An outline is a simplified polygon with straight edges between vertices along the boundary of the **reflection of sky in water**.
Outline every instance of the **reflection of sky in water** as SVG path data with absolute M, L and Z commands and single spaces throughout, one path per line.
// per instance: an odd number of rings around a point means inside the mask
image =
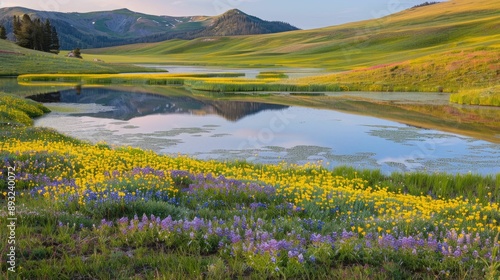
M 312 68 L 292 68 L 288 67 L 268 68 L 223 68 L 219 67 L 199 66 L 192 66 L 170 65 L 154 65 L 148 64 L 141 66 L 149 67 L 166 70 L 172 73 L 235 73 L 239 73 L 243 74 L 247 78 L 255 78 L 260 72 L 265 71 L 277 71 L 282 72 L 292 78 L 298 77 L 302 77 L 320 74 L 324 69 Z
M 242 118 L 237 121 L 230 121 L 216 115 L 168 114 L 159 114 L 137 117 L 126 121 L 89 117 L 78 117 L 65 114 L 52 113 L 36 121 L 36 125 L 53 127 L 64 133 L 94 142 L 103 141 L 117 145 L 130 145 L 169 154 L 188 154 L 204 159 L 243 159 L 255 162 L 270 163 L 277 163 L 284 160 L 294 163 L 302 163 L 321 160 L 332 165 L 348 165 L 360 168 L 378 168 L 386 172 L 394 171 L 425 170 L 432 172 L 446 171 L 452 173 L 478 172 L 483 174 L 500 172 L 500 145 L 465 137 L 433 130 L 426 130 L 376 118 L 342 113 L 334 111 L 294 107 L 280 110 L 266 110 Z

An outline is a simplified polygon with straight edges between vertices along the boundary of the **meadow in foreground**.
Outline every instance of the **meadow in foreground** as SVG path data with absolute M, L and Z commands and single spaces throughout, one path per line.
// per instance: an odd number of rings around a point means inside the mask
M 15 169 L 16 215 L 19 219 L 16 231 L 17 251 L 16 273 L 8 272 L 6 260 L 7 242 L 2 242 L 2 275 L 9 279 L 223 279 L 239 278 L 260 279 L 272 278 L 353 279 L 494 279 L 499 275 L 500 260 L 498 252 L 500 176 L 401 174 L 385 176 L 375 171 L 355 171 L 346 167 L 331 171 L 317 166 L 257 165 L 241 162 L 202 161 L 182 156 L 172 157 L 132 148 L 90 144 L 66 137 L 52 130 L 30 127 L 30 118 L 47 111 L 39 104 L 3 95 L 0 104 L 2 131 L 0 135 L 2 176 L 0 182 L 1 190 L 8 190 L 8 170 Z M 7 191 L 2 191 L 1 216 L 2 224 L 7 222 Z M 8 232 L 1 230 L 0 239 L 7 240 Z M 12 106 L 2 106 L 7 98 Z

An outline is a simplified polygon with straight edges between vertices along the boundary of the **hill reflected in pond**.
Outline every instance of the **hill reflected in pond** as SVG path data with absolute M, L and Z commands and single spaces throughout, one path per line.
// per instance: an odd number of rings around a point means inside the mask
M 200 100 L 187 95 L 171 96 L 166 96 L 154 94 L 129 92 L 105 88 L 75 88 L 77 89 L 67 90 L 50 93 L 31 96 L 29 98 L 36 101 L 44 103 L 89 104 L 95 104 L 102 105 L 104 109 L 96 112 L 85 112 L 72 114 L 79 116 L 87 116 L 120 120 L 129 120 L 138 117 L 156 114 L 180 114 L 203 115 L 218 115 L 230 121 L 237 121 L 247 116 L 266 110 L 280 110 L 288 108 L 289 106 L 251 102 L 240 101 L 208 100 Z

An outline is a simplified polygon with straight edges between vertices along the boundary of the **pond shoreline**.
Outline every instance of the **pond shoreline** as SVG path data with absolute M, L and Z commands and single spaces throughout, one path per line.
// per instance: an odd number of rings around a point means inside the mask
M 50 115 L 36 120 L 36 126 L 53 127 L 66 134 L 95 143 L 106 142 L 112 145 L 128 145 L 167 154 L 186 154 L 202 159 L 231 160 L 246 160 L 251 162 L 276 164 L 282 161 L 299 164 L 321 161 L 324 166 L 329 168 L 345 164 L 358 168 L 379 169 L 386 173 L 397 171 L 420 171 L 429 169 L 433 172 L 455 172 L 464 173 L 475 171 L 485 174 L 495 173 L 493 165 L 484 149 L 494 149 L 497 145 L 442 132 L 433 131 L 433 127 L 439 126 L 443 121 L 439 118 L 424 117 L 422 122 L 413 118 L 422 117 L 419 109 L 429 106 L 423 100 L 421 104 L 396 104 L 386 101 L 367 101 L 359 96 L 350 100 L 344 96 L 294 96 L 286 94 L 254 95 L 216 95 L 199 93 L 195 95 L 180 88 L 162 87 L 163 92 L 156 91 L 153 95 L 127 91 L 128 87 L 82 87 L 80 94 L 74 91 L 63 91 L 56 98 L 62 105 L 45 104 L 55 112 Z M 469 145 L 485 156 L 474 166 L 466 167 L 471 163 L 461 162 L 458 167 L 432 167 L 441 153 L 446 152 L 446 146 L 458 142 L 463 143 L 460 151 Z M 455 159 L 458 154 L 453 153 L 444 157 L 452 157 L 448 161 L 460 162 L 462 158 L 470 158 L 473 154 L 464 154 Z M 350 143 L 344 143 L 344 138 L 354 138 Z M 400 154 L 384 155 L 402 149 Z M 443 97 L 428 95 L 429 100 Z M 81 112 L 87 107 L 94 111 Z M 422 149 L 419 143 L 430 146 Z M 345 125 L 355 120 L 352 126 Z M 99 108 L 95 107 L 94 102 L 98 102 Z M 290 120 L 283 117 L 294 116 Z M 72 112 L 68 107 L 79 111 Z M 113 111 L 109 105 L 116 107 Z M 295 144 L 286 144 L 291 141 Z

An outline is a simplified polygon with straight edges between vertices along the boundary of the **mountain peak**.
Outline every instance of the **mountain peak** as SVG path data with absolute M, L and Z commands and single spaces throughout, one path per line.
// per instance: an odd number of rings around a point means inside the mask
M 223 14 L 228 15 L 247 15 L 247 14 L 238 9 L 232 9 L 227 11 Z
M 125 13 L 137 13 L 126 8 L 122 8 L 122 9 L 113 10 L 112 12 Z
M 283 32 L 295 30 L 299 29 L 287 23 L 281 22 L 274 22 L 266 21 L 254 16 L 245 13 L 237 9 L 231 9 L 221 15 L 214 17 L 210 26 L 205 30 L 203 32 L 202 36 L 229 36 L 242 35 L 263 34 Z

